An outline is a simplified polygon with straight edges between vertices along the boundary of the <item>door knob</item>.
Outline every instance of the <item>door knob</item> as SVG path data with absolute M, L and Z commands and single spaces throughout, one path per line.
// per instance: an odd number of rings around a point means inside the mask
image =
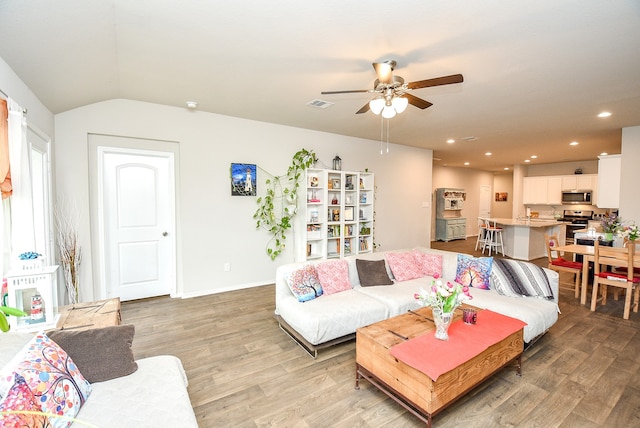
M 161 234 L 165 237 L 168 236 L 168 232 L 164 231 L 166 232 L 164 232 Z

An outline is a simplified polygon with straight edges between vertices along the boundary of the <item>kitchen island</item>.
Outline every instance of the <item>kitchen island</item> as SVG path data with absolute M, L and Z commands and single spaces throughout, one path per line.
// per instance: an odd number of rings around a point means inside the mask
M 547 257 L 545 233 L 549 235 L 556 234 L 560 242 L 565 242 L 565 222 L 560 222 L 553 219 L 531 219 L 491 218 L 490 221 L 495 221 L 497 225 L 503 228 L 503 232 L 504 252 L 506 256 L 515 259 L 528 261 L 543 257 Z

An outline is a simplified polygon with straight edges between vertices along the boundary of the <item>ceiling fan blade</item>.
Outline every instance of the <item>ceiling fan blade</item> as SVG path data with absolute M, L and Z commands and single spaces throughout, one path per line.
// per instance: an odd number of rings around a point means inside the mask
M 358 93 L 369 92 L 369 90 L 364 89 L 362 90 L 353 90 L 333 91 L 323 91 L 320 93 L 324 95 L 329 94 L 335 94 L 354 93 Z
M 407 98 L 409 103 L 412 105 L 421 109 L 425 109 L 433 105 L 433 104 L 427 101 L 408 93 L 406 93 L 402 95 L 402 96 Z
M 459 83 L 463 82 L 463 76 L 460 74 L 452 75 L 418 81 L 413 82 L 409 82 L 407 85 L 408 89 L 416 89 L 435 86 Z
M 360 114 L 368 112 L 370 109 L 369 102 L 367 102 L 364 106 L 357 111 L 356 114 Z
M 387 61 L 382 63 L 374 63 L 372 64 L 380 82 L 384 84 L 393 84 L 394 81 L 392 73 L 397 62 L 393 61 Z

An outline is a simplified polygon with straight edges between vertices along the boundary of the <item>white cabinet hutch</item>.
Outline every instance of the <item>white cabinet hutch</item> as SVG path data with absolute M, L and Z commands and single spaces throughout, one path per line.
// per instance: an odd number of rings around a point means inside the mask
M 444 241 L 448 241 L 456 239 L 466 239 L 466 219 L 460 215 L 466 200 L 466 194 L 464 189 L 450 188 L 438 188 L 436 191 L 436 240 Z

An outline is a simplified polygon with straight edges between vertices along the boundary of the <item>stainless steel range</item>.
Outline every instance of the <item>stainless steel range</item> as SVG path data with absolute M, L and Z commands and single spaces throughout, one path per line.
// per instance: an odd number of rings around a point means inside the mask
M 566 245 L 574 244 L 574 235 L 577 230 L 586 229 L 588 226 L 588 222 L 592 219 L 594 211 L 590 210 L 564 210 L 563 217 L 558 221 L 570 222 L 566 226 Z

